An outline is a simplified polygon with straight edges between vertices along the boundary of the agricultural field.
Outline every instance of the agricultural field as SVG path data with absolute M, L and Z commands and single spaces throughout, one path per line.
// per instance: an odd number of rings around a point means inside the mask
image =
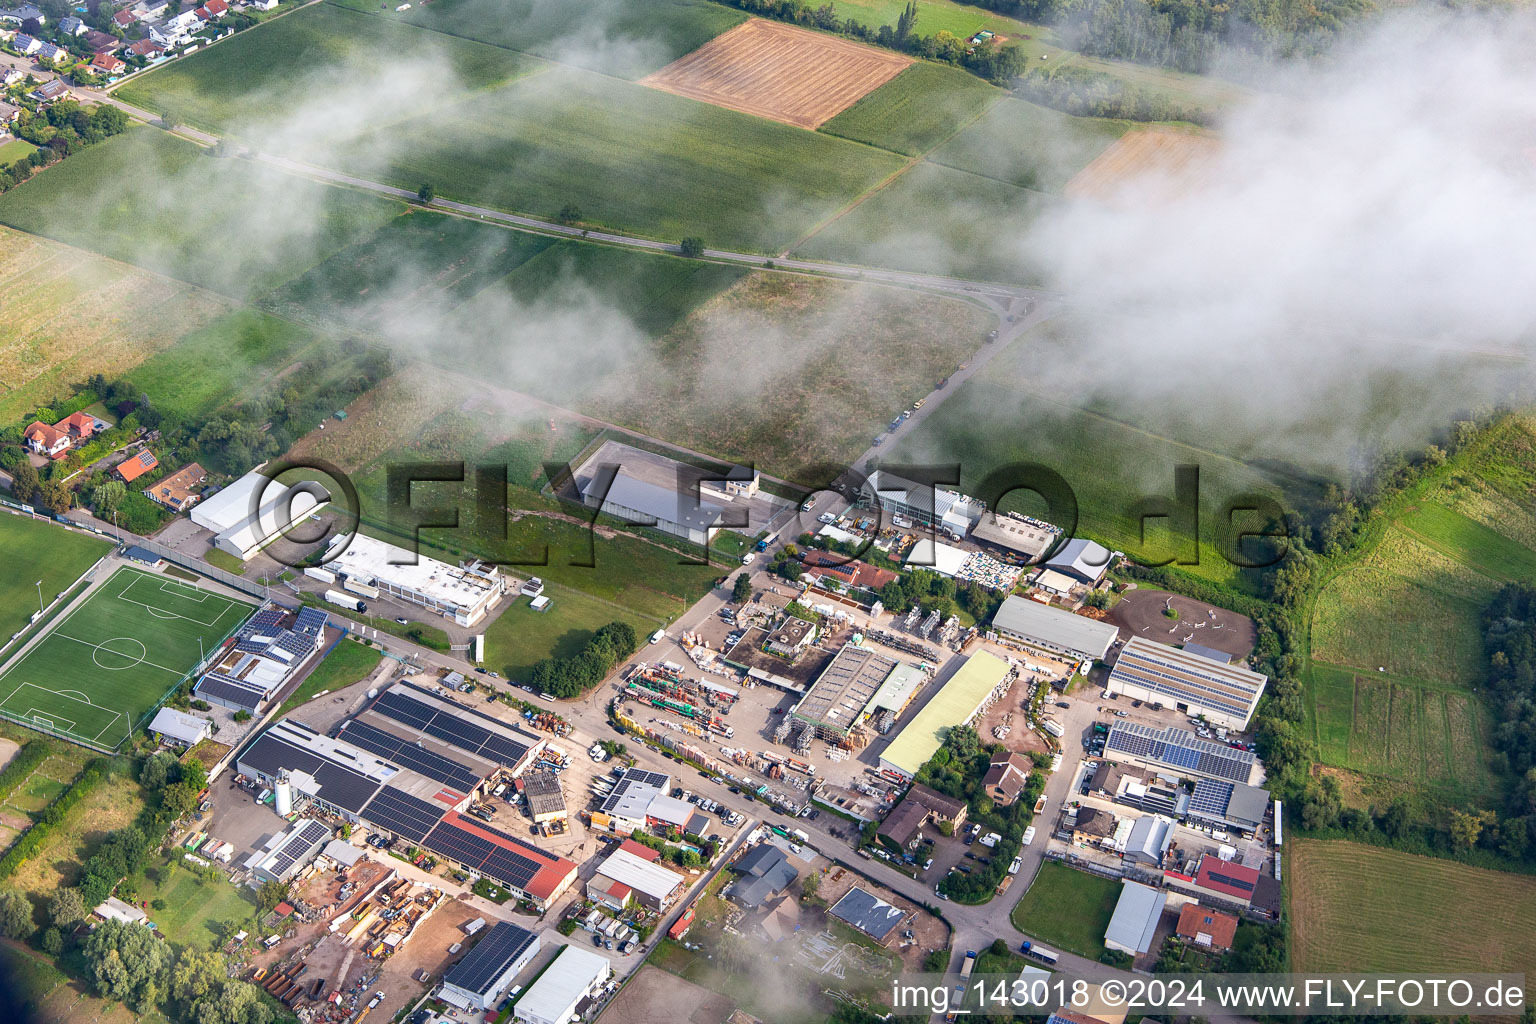
M 0 800 L 0 853 L 4 852 L 39 815 L 65 792 L 78 776 L 87 760 L 95 755 L 83 748 L 71 744 L 57 743 L 51 753 L 11 792 Z M 15 739 L 0 738 L 0 747 L 10 743 L 51 742 L 30 731 L 23 731 L 7 724 L 7 730 Z
M 1035 259 L 1023 247 L 1023 239 L 1033 222 L 1054 198 L 1007 183 L 923 161 L 819 228 L 795 247 L 795 256 L 1010 283 L 1031 282 L 1041 275 Z
M 423 310 L 437 310 L 460 303 L 557 242 L 552 237 L 513 231 L 449 215 L 413 210 L 384 224 L 374 234 L 339 252 L 284 287 L 269 293 L 259 305 L 279 315 L 345 331 L 375 331 L 420 318 Z
M 135 385 L 153 398 L 155 405 L 164 412 L 193 423 L 235 398 L 266 390 L 274 379 L 300 370 L 310 363 L 312 369 L 322 364 L 324 343 L 305 327 L 244 307 L 184 337 L 177 344 L 149 358 L 126 374 Z
M 1220 146 L 1213 136 L 1192 131 L 1144 128 L 1126 132 L 1067 182 L 1063 193 L 1074 198 L 1109 199 L 1136 184 L 1134 198 L 1140 202 L 1148 198 L 1167 200 L 1196 194 L 1217 174 L 1216 159 Z
M 775 21 L 753 18 L 644 79 L 640 83 L 676 95 L 812 130 L 897 76 L 912 64 L 911 58 L 883 49 Z
M 114 377 L 228 310 L 231 304 L 221 296 L 47 239 L 0 227 L 0 308 L 7 312 L 0 326 L 0 422 L 12 422 L 68 393 L 72 384 L 97 372 Z
M 911 156 L 920 156 L 971 125 L 990 108 L 1002 101 L 1005 93 L 963 70 L 928 62 L 915 62 L 897 76 L 821 125 L 821 131 Z
M 1411 508 L 1397 520 L 1396 526 L 1422 544 L 1497 581 L 1504 582 L 1536 578 L 1536 551 L 1490 526 L 1441 505 L 1424 503 Z
M 330 254 L 387 221 L 403 209 L 399 203 L 286 175 L 249 161 L 216 158 L 195 145 L 150 127 L 134 128 L 80 152 L 0 197 L 0 223 L 72 244 L 238 298 L 264 293 L 308 269 Z M 217 202 L 191 199 L 216 195 Z
M 1318 742 L 1319 759 L 1325 765 L 1408 784 L 1416 790 L 1458 805 L 1491 799 L 1497 789 L 1488 762 L 1488 730 L 1483 708 L 1472 695 L 1316 664 L 1311 668 L 1311 716 Z
M 1527 924 L 1536 917 L 1536 878 L 1473 867 L 1444 859 L 1424 857 L 1351 842 L 1297 839 L 1287 843 L 1286 875 L 1291 893 L 1290 950 L 1293 970 L 1305 972 L 1526 972 L 1536 959 L 1536 934 Z M 1476 894 L 1477 913 L 1458 915 L 1456 928 L 1447 928 L 1447 911 L 1465 904 L 1469 894 Z
M 713 245 L 775 252 L 898 168 L 901 158 L 871 148 L 686 99 L 613 78 L 562 67 L 361 137 L 342 147 L 341 164 L 368 170 L 377 152 L 394 149 L 384 180 L 413 190 L 422 182 L 433 182 L 439 195 L 548 218 L 572 202 L 581 209 L 583 222 L 669 240 L 697 234 Z
M 1039 59 L 1035 50 L 1043 47 L 1053 53 L 1057 49 L 1054 34 L 1050 29 L 1020 21 L 974 5 L 952 0 L 918 0 L 918 13 L 914 31 L 920 35 L 934 35 L 943 30 L 966 40 L 984 29 L 1004 37 L 1004 41 L 1022 46 L 1033 59 Z M 888 25 L 895 26 L 905 6 L 905 0 L 832 0 L 832 5 L 839 18 L 851 18 L 872 28 Z
M 1009 96 L 999 102 L 928 156 L 929 161 L 1028 189 L 1058 193 L 1071 178 L 1126 132 L 1132 123 L 1124 121 L 1074 117 Z
M 573 21 L 568 8 L 535 0 L 432 0 L 402 13 L 374 0 L 329 0 L 334 3 L 387 20 L 405 21 L 447 35 L 478 41 L 610 75 L 635 80 L 667 64 L 746 20 L 744 13 L 707 0 L 632 0 L 587 10 L 579 21 Z
M 764 472 L 797 480 L 803 467 L 831 463 L 847 465 L 898 411 L 926 393 L 972 351 L 992 325 L 986 312 L 967 303 L 878 286 L 755 273 L 717 296 L 656 342 L 652 367 L 625 376 L 625 388 L 614 396 L 608 416 L 618 423 L 735 462 L 751 462 Z
M 1123 886 L 1119 881 L 1076 870 L 1056 861 L 1044 862 L 1033 882 L 1011 911 L 1011 920 L 1015 927 L 1051 947 L 1095 958 L 1104 952 L 1103 938 Z
M 494 87 L 547 66 L 544 62 L 498 47 L 428 31 L 327 3 L 314 4 L 130 80 L 114 94 L 124 101 L 160 114 L 170 108 L 180 121 L 211 132 L 231 133 L 268 146 L 273 117 L 289 118 L 309 105 L 330 103 L 333 93 L 366 84 L 387 117 L 395 119 L 429 110 L 464 92 Z M 395 54 L 388 80 L 369 80 L 381 72 L 378 54 Z M 355 118 L 328 122 L 327 133 L 356 130 Z
M 195 666 L 202 652 L 213 649 L 243 621 L 252 607 L 166 577 L 128 568 L 119 568 L 0 675 L 0 713 L 22 724 L 37 724 L 103 748 L 115 748 L 130 738 L 146 713 Z M 89 679 L 89 693 L 77 688 Z
M 25 628 L 37 610 L 40 590 L 43 604 L 49 603 L 112 548 L 111 542 L 97 537 L 8 511 L 0 517 L 0 562 L 6 569 L 0 576 L 0 640 L 8 642 L 11 635 Z

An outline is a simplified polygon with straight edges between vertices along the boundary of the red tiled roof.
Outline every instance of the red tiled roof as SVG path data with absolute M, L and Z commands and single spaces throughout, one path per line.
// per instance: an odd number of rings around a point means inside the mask
M 117 24 L 125 27 L 137 20 L 137 16 L 130 10 L 125 10 L 114 14 L 113 21 Z
M 451 824 L 526 859 L 542 862 L 532 878 L 524 888 L 529 895 L 540 901 L 547 901 L 576 875 L 577 867 L 575 863 L 524 842 L 511 842 L 499 832 L 487 831 L 474 820 L 456 812 L 451 812 L 444 816 L 444 822 Z
M 71 430 L 83 436 L 88 436 L 95 432 L 95 419 L 84 412 L 76 412 L 55 424 L 55 428 L 62 431 Z
M 279 916 L 287 916 L 292 913 L 294 908 L 285 901 L 280 903 L 274 908 L 274 912 Z
M 655 862 L 659 860 L 660 853 L 633 840 L 626 838 L 621 844 L 619 849 L 630 853 L 648 862 Z
M 870 565 L 861 561 L 848 561 L 846 556 L 815 550 L 802 552 L 805 565 L 833 575 L 850 585 L 866 587 L 873 590 L 878 590 L 899 577 L 897 573 Z
M 39 421 L 35 421 L 24 431 L 24 438 L 30 441 L 37 438 L 45 447 L 50 448 L 59 440 L 65 436 L 63 432 L 54 427 Z
M 1196 879 L 1197 884 L 1212 891 L 1224 894 L 1243 901 L 1251 900 L 1260 871 L 1232 862 L 1222 861 L 1216 857 L 1207 856 L 1202 859 Z
M 122 60 L 108 53 L 97 53 L 93 55 L 91 63 L 95 66 L 105 69 L 109 71 L 114 71 L 122 69 L 125 65 Z
M 1239 923 L 1237 918 L 1233 915 L 1202 907 L 1197 904 L 1186 904 L 1181 911 L 1175 934 L 1182 938 L 1194 940 L 1197 935 L 1202 933 L 1210 936 L 1212 948 L 1230 949 Z
M 126 482 L 131 482 L 155 467 L 158 463 L 157 458 L 146 448 L 136 455 L 119 464 L 116 468 L 118 475 Z
M 148 56 L 152 54 L 164 52 L 164 47 L 157 42 L 151 39 L 143 39 L 135 42 L 129 46 L 129 52 L 137 56 Z

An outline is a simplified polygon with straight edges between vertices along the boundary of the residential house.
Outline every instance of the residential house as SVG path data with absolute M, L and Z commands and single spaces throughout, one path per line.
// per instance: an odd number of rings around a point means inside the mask
M 20 82 L 26 78 L 27 74 L 24 70 L 14 67 L 6 67 L 0 70 L 0 83 L 6 86 L 14 85 Z
M 118 464 L 114 469 L 117 476 L 126 483 L 131 483 L 158 465 L 158 461 L 154 454 L 148 449 L 143 449 L 137 454 Z
M 196 462 L 186 466 L 152 486 L 143 491 L 146 496 L 165 507 L 178 512 L 186 510 L 200 500 L 202 487 L 207 477 L 206 471 Z
M 1100 845 L 1114 835 L 1116 824 L 1114 815 L 1104 810 L 1092 807 L 1083 807 L 1078 813 L 1076 822 L 1072 826 L 1073 835 L 1072 840 L 1075 845 Z
M 24 440 L 34 453 L 57 459 L 77 443 L 94 435 L 102 425 L 88 414 L 77 412 L 50 426 L 39 421 L 32 423 L 23 433 Z
M 92 67 L 108 75 L 114 75 L 121 74 L 126 68 L 125 62 L 111 53 L 94 53 L 91 63 Z
M 1174 933 L 1179 938 L 1213 950 L 1224 951 L 1231 949 L 1238 924 L 1238 918 L 1230 914 L 1203 907 L 1195 903 L 1187 903 L 1183 907 Z
M 52 43 L 42 42 L 35 52 L 35 56 L 39 63 L 50 65 L 55 65 L 66 62 L 71 56 L 69 51 Z
M 43 44 L 39 39 L 24 33 L 18 33 L 11 42 L 12 48 L 21 54 L 29 56 L 39 51 Z
M 20 7 L 5 9 L 0 9 L 0 23 L 10 22 L 19 25 L 31 20 L 35 20 L 42 24 L 46 24 L 46 18 L 40 9 L 31 5 L 25 5 Z
M 58 27 L 59 31 L 69 36 L 77 37 L 86 33 L 88 28 L 81 18 L 68 16 L 60 20 Z
M 68 90 L 63 81 L 59 79 L 52 79 L 33 90 L 29 95 L 34 100 L 41 103 L 51 102 L 69 96 Z
M 0 124 L 8 125 L 13 124 L 19 119 L 21 108 L 12 104 L 0 100 Z
M 139 20 L 138 14 L 130 8 L 114 13 L 112 21 L 120 28 L 126 29 Z
M 761 843 L 735 861 L 730 867 L 740 875 L 730 886 L 726 894 L 728 899 L 747 909 L 754 909 L 784 890 L 798 878 L 798 873 L 783 850 L 770 843 Z
M 1034 762 L 1016 752 L 994 755 L 983 783 L 984 789 L 995 805 L 1005 807 L 1014 804 L 1027 781 Z
M 133 10 L 141 20 L 152 20 L 167 14 L 174 14 L 180 12 L 179 1 L 174 10 L 168 0 L 143 0 L 133 6 Z
M 952 831 L 958 831 L 964 823 L 968 808 L 964 801 L 955 800 L 921 784 L 913 785 L 904 800 L 888 814 L 876 833 L 903 850 L 910 850 L 923 839 L 923 826 L 931 819 L 937 823 L 949 823 Z
M 247 6 L 252 9 L 262 11 L 269 11 L 275 9 L 278 5 L 278 0 L 249 0 Z
M 134 42 L 128 47 L 128 51 L 131 55 L 145 58 L 152 61 L 164 55 L 166 48 L 163 44 L 151 38 L 146 38 Z
M 116 52 L 122 45 L 122 40 L 105 32 L 92 29 L 85 34 L 84 41 L 87 47 L 94 53 Z
M 206 22 L 216 20 L 228 12 L 228 4 L 223 0 L 209 0 L 204 4 L 193 11 L 201 21 Z

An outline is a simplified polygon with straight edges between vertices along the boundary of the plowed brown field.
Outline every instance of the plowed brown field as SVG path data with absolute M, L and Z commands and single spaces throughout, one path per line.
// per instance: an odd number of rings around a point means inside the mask
M 1211 166 L 1219 143 L 1211 136 L 1164 130 L 1140 130 L 1126 133 L 1068 181 L 1064 191 L 1070 197 L 1106 198 L 1132 180 L 1143 179 L 1158 193 L 1170 198 L 1189 192 L 1201 182 Z
M 662 91 L 812 130 L 899 74 L 912 60 L 897 54 L 777 22 L 753 18 L 640 81 Z

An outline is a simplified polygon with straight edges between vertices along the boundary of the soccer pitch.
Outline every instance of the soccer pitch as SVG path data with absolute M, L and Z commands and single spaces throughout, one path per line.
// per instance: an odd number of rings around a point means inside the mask
M 129 738 L 140 721 L 198 662 L 201 652 L 212 652 L 251 612 L 254 607 L 164 576 L 125 567 L 119 569 L 0 675 L 0 715 L 24 725 L 34 726 L 101 747 L 116 748 Z

